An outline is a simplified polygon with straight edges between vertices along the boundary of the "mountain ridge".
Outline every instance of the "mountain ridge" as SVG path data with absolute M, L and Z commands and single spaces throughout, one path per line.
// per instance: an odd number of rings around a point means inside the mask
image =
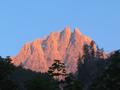
M 51 64 L 52 64 L 55 59 L 56 59 L 60 60 L 66 64 L 66 67 L 69 72 L 71 72 L 75 73 L 77 70 L 77 61 L 80 55 L 80 57 L 82 57 L 84 53 L 84 51 L 83 49 L 85 44 L 90 45 L 90 44 L 92 40 L 88 37 L 82 34 L 78 28 L 75 28 L 73 32 L 72 33 L 70 27 L 66 27 L 63 31 L 59 32 L 51 32 L 46 38 L 42 39 L 39 38 L 33 41 L 34 42 L 29 42 L 24 45 L 19 53 L 14 57 L 12 57 L 12 63 L 13 63 L 17 66 L 22 65 L 24 68 L 34 70 L 32 71 L 42 72 L 46 72 Z M 97 50 L 96 46 L 95 44 L 94 48 L 95 52 Z

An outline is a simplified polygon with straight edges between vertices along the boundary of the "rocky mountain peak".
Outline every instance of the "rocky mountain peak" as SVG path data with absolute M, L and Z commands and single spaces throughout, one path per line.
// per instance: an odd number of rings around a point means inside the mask
M 51 64 L 55 61 L 53 60 L 58 59 L 65 63 L 66 66 L 68 71 L 71 72 L 75 72 L 77 67 L 78 57 L 83 55 L 84 52 L 83 49 L 85 43 L 89 45 L 91 45 L 90 44 L 92 40 L 86 36 L 82 34 L 78 28 L 75 28 L 73 33 L 70 28 L 71 27 L 66 27 L 62 32 L 54 32 L 50 33 L 50 35 L 43 39 L 39 39 L 39 38 L 30 43 L 25 44 L 17 56 L 13 57 L 13 63 L 18 66 L 18 65 L 23 64 L 25 68 L 40 72 L 46 72 Z
M 64 29 L 64 33 L 69 33 L 67 34 L 71 33 L 71 30 L 69 26 L 68 26 Z
M 79 29 L 80 28 L 75 28 L 74 30 L 74 34 L 76 35 L 80 34 L 78 35 L 82 35 L 82 34 Z

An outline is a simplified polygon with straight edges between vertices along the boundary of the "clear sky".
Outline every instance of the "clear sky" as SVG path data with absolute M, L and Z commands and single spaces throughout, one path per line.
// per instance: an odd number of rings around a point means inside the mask
M 51 32 L 55 31 L 59 31 L 65 27 L 66 26 L 71 26 L 72 30 L 75 27 L 79 27 L 82 33 L 86 34 L 87 35 L 96 41 L 96 42 L 101 48 L 103 47 L 105 51 L 111 51 L 120 48 L 120 19 L 120 0 L 0 0 L 0 55 L 2 56 L 15 55 L 19 52 L 21 48 L 26 42 L 31 41 L 37 38 L 46 36 L 47 35 Z

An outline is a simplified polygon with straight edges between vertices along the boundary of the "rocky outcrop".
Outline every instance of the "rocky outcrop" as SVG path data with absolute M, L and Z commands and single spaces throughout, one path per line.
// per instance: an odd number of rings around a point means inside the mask
M 78 28 L 75 28 L 73 33 L 72 31 L 71 33 L 70 27 L 66 27 L 62 32 L 53 32 L 48 36 L 44 39 L 38 39 L 32 42 L 26 43 L 21 50 L 18 55 L 12 58 L 12 61 L 16 66 L 21 65 L 25 68 L 28 69 L 30 69 L 34 71 L 41 72 L 46 72 L 51 64 L 52 64 L 55 59 L 61 60 L 61 61 L 65 63 L 67 70 L 67 71 L 71 72 L 75 72 L 77 69 L 77 61 L 79 56 L 81 57 L 84 53 L 84 52 L 83 48 L 85 44 L 91 45 L 90 44 L 92 40 L 88 37 L 82 34 Z M 96 50 L 96 47 L 95 48 Z

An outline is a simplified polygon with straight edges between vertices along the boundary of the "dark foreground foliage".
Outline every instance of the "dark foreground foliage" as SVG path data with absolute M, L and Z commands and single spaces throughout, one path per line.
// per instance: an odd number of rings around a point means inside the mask
M 17 85 L 14 80 L 11 79 L 11 75 L 13 71 L 14 73 L 15 68 L 14 67 L 10 62 L 11 62 L 11 59 L 9 57 L 5 58 L 0 57 L 0 90 L 17 90 Z
M 64 80 L 56 80 L 52 77 L 54 77 L 54 73 L 49 73 L 53 70 L 55 70 L 54 68 L 50 68 L 50 70 L 48 70 L 48 73 L 40 73 L 34 72 L 30 70 L 23 69 L 22 66 L 17 67 L 12 64 L 11 61 L 10 57 L 8 57 L 4 58 L 0 57 L 0 90 L 120 90 L 120 50 L 116 51 L 115 52 L 115 53 L 111 55 L 108 59 L 103 61 L 101 58 L 95 57 L 96 56 L 92 53 L 95 51 L 92 51 L 91 55 L 90 53 L 86 53 L 88 52 L 87 50 L 89 49 L 86 49 L 86 52 L 85 54 L 83 60 L 84 58 L 84 63 L 81 62 L 81 58 L 79 58 L 78 63 L 78 70 L 76 74 L 71 74 L 73 73 L 68 74 L 63 63 L 54 64 L 54 62 L 52 67 L 55 66 L 59 72 L 59 75 L 64 75 Z M 90 56 L 93 55 L 92 59 L 91 57 L 92 62 L 89 62 L 88 57 Z M 94 68 L 95 67 L 97 68 Z
M 41 74 L 43 73 L 40 73 L 34 72 L 30 70 L 23 69 L 21 66 L 17 67 L 15 66 L 11 63 L 11 59 L 9 57 L 5 58 L 0 57 L 0 90 L 57 90 L 59 89 L 58 84 L 59 83 L 46 73 Z
M 32 79 L 33 80 L 28 80 L 26 83 L 27 90 L 58 90 L 59 89 L 58 84 L 58 82 L 51 78 L 50 77 L 48 74 L 43 74 L 39 75 L 39 76 Z
M 108 60 L 108 64 L 105 68 L 105 70 L 101 76 L 95 79 L 95 80 L 92 85 L 91 84 L 90 90 L 120 90 L 120 50 L 116 51 Z

